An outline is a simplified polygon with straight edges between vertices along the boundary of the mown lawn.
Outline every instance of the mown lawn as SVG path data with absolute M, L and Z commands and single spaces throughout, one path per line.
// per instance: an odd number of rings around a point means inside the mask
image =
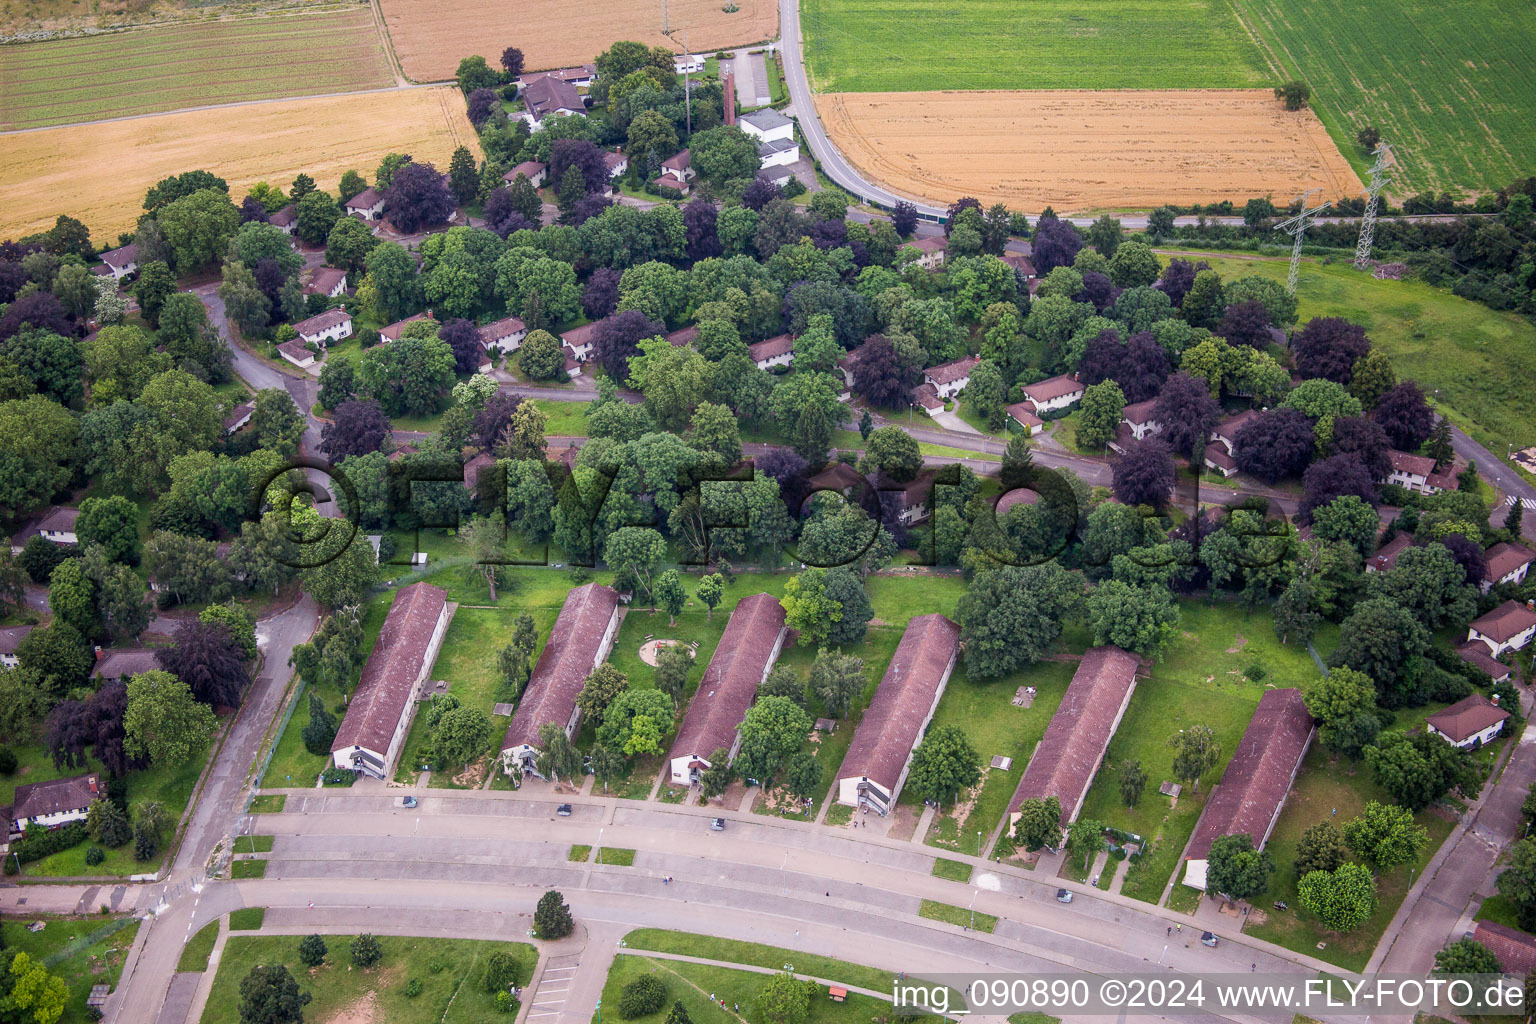
M 95 984 L 119 985 L 124 961 L 142 922 L 132 917 L 87 916 L 77 917 L 44 917 L 34 914 L 21 919 L 8 920 L 3 923 L 3 943 L 11 954 L 24 951 L 35 961 L 42 961 L 50 974 L 63 980 L 69 989 L 61 1021 L 65 1024 L 88 1021 L 86 1000 Z M 23 925 L 41 919 L 45 925 L 41 931 L 31 932 Z
M 967 908 L 923 898 L 920 905 L 919 916 L 988 933 L 993 932 L 998 920 L 996 916 L 974 911 Z
M 1326 819 L 1341 825 L 1358 815 L 1369 801 L 1393 802 L 1373 781 L 1368 766 L 1333 757 L 1314 742 L 1266 848 L 1278 864 L 1267 891 L 1252 902 L 1265 919 L 1257 924 L 1251 915 L 1246 930 L 1254 936 L 1327 961 L 1353 971 L 1362 970 L 1418 873 L 1422 871 L 1454 826 L 1448 816 L 1432 808 L 1418 813 L 1414 819 L 1428 830 L 1430 840 L 1418 859 L 1377 876 L 1378 907 L 1364 925 L 1352 933 L 1342 934 L 1326 930 L 1314 915 L 1301 908 L 1296 895 L 1297 876 L 1294 866 L 1297 844 L 1307 828 Z M 1273 911 L 1272 901 L 1287 901 L 1290 910 Z
M 325 965 L 313 970 L 299 964 L 297 952 L 300 936 L 233 936 L 227 941 L 201 1021 L 218 1024 L 239 1019 L 239 983 L 257 964 L 283 964 L 312 999 L 304 1010 L 306 1020 L 325 1021 L 350 1012 L 365 1012 L 394 1024 L 460 1024 L 497 1019 L 491 995 L 483 991 L 480 984 L 486 958 L 498 948 L 513 952 L 520 962 L 518 985 L 527 985 L 537 961 L 536 951 L 528 944 L 455 939 L 378 936 L 384 955 L 379 965 L 365 970 L 352 967 L 349 950 L 353 935 L 325 935 L 329 951 Z M 412 979 L 420 981 L 421 992 L 412 999 L 402 991 Z
M 216 943 L 220 922 L 216 919 L 204 925 L 185 945 L 179 959 L 177 970 L 181 972 L 201 972 L 206 970 L 211 953 Z

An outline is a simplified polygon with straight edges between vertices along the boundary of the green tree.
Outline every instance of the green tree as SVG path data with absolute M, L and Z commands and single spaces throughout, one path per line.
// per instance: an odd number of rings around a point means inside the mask
M 707 612 L 707 620 L 711 619 L 713 610 L 723 598 L 725 587 L 724 577 L 717 573 L 711 573 L 700 579 L 695 592 L 700 602 L 706 606 Z
M 570 935 L 574 929 L 574 923 L 570 909 L 559 891 L 549 890 L 541 897 L 537 905 L 534 917 L 534 931 L 536 937 L 545 940 L 556 940 Z
M 1244 834 L 1220 836 L 1212 842 L 1208 855 L 1207 890 L 1223 894 L 1234 900 L 1251 900 L 1265 890 L 1275 867 L 1273 857 L 1266 851 L 1255 850 L 1251 836 Z
M 659 167 L 660 162 L 677 152 L 679 147 L 677 131 L 670 118 L 655 110 L 645 110 L 636 115 L 629 123 L 625 153 L 637 168 Z
M 1332 872 L 1313 871 L 1301 878 L 1297 885 L 1298 901 L 1303 908 L 1316 915 L 1328 929 L 1341 932 L 1352 931 L 1365 923 L 1375 909 L 1376 897 L 1374 880 L 1366 868 L 1359 864 L 1345 863 Z
M 1196 275 L 1180 307 L 1182 317 L 1190 326 L 1198 328 L 1210 328 L 1215 327 L 1226 307 L 1223 285 L 1219 274 L 1213 270 L 1201 270 Z
M 94 636 L 100 627 L 96 606 L 96 584 L 89 577 L 81 559 L 68 559 L 55 567 L 51 575 L 48 593 L 49 605 L 55 616 L 88 637 Z
M 1348 851 L 1341 833 L 1331 820 L 1323 820 L 1309 827 L 1303 834 L 1297 845 L 1294 865 L 1297 877 L 1301 878 L 1314 871 L 1323 871 L 1331 874 L 1348 860 Z
M 353 283 L 358 283 L 365 272 L 368 256 L 379 243 L 366 223 L 354 217 L 342 217 L 335 222 L 326 238 L 325 260 L 328 265 L 345 270 L 353 277 Z M 343 195 L 342 202 L 350 197 Z
M 460 706 L 444 713 L 437 721 L 432 733 L 433 750 L 442 762 L 455 765 L 469 765 L 487 750 L 492 736 L 492 726 L 490 718 L 479 708 Z
M 406 335 L 391 344 L 369 349 L 362 354 L 356 374 L 359 394 L 374 398 L 390 416 L 425 416 L 436 412 L 443 396 L 453 385 L 455 378 L 455 357 L 449 345 L 436 337 L 425 338 Z
M 756 781 L 766 789 L 782 765 L 801 745 L 810 731 L 813 723 L 808 714 L 788 698 L 770 696 L 759 698 L 747 712 L 739 731 L 741 741 L 734 766 L 742 776 Z
M 755 1016 L 754 1024 L 803 1024 L 809 1018 L 811 994 L 816 987 L 813 982 L 800 980 L 787 970 L 776 974 L 759 989 L 753 1005 Z
M 557 783 L 563 779 L 573 784 L 582 769 L 581 755 L 571 743 L 563 728 L 556 723 L 546 722 L 539 728 L 539 742 L 540 750 L 535 767 L 541 775 Z
M 1375 740 L 1379 727 L 1375 713 L 1375 687 L 1368 676 L 1352 669 L 1341 667 L 1333 670 L 1307 688 L 1305 695 L 1308 711 L 1318 722 L 1320 739 L 1329 750 L 1357 757 L 1361 748 Z
M 886 426 L 874 430 L 866 443 L 866 457 L 873 468 L 892 481 L 899 483 L 914 481 L 922 467 L 923 461 L 917 441 L 902 428 L 895 426 Z
M 907 782 L 914 794 L 938 804 L 952 803 L 962 791 L 974 785 L 980 778 L 980 757 L 963 731 L 957 726 L 944 725 L 931 728 L 914 752 Z
M 376 937 L 369 933 L 362 933 L 351 943 L 350 952 L 352 961 L 355 966 L 365 969 L 376 965 L 381 961 L 383 954 L 382 947 Z
M 1434 974 L 1503 974 L 1503 967 L 1498 957 L 1483 944 L 1471 938 L 1464 937 L 1436 952 Z
M 1370 800 L 1361 814 L 1343 825 L 1342 833 L 1345 843 L 1374 873 L 1379 873 L 1415 859 L 1428 843 L 1428 831 L 1415 823 L 1411 812 L 1403 808 Z
M 810 799 L 821 791 L 823 771 L 820 763 L 812 751 L 800 751 L 792 756 L 785 766 L 783 783 L 785 788 L 797 799 L 803 801 Z
M 454 151 L 450 160 L 448 177 L 450 190 L 461 204 L 471 202 L 477 197 L 479 189 L 479 175 L 473 155 L 465 146 L 459 146 Z
M 635 977 L 622 988 L 618 1002 L 618 1011 L 621 1018 L 629 1020 L 658 1012 L 666 1004 L 667 994 L 666 987 L 655 974 L 647 973 Z
M 1061 823 L 1062 811 L 1058 798 L 1052 796 L 1045 798 L 1028 798 L 1021 803 L 1013 827 L 1012 835 L 1015 842 L 1031 852 L 1046 846 L 1056 847 L 1061 841 Z
M 240 1024 L 303 1024 L 303 1007 L 311 1001 L 310 994 L 302 991 L 286 967 L 280 964 L 258 964 L 249 971 L 240 983 Z
M 616 573 L 633 575 L 641 592 L 650 598 L 652 610 L 656 608 L 652 583 L 653 574 L 666 552 L 665 542 L 658 532 L 650 528 L 625 526 L 613 531 L 608 537 L 604 547 L 604 560 Z
M 173 770 L 188 762 L 205 747 L 218 723 L 210 707 L 195 699 L 189 686 L 169 672 L 155 670 L 141 673 L 130 678 L 123 722 L 125 750 L 134 757 L 146 757 L 158 768 Z
M 1131 288 L 1151 285 L 1161 272 L 1157 257 L 1146 243 L 1132 238 L 1120 244 L 1109 261 L 1109 273 L 1114 284 L 1121 288 Z
M 576 705 L 595 728 L 602 725 L 605 711 L 614 700 L 629 690 L 629 682 L 626 675 L 618 670 L 612 663 L 603 662 L 588 675 L 576 699 Z
M 1454 788 L 1462 788 L 1473 794 L 1481 787 L 1481 777 L 1468 752 L 1452 746 L 1436 735 L 1420 732 L 1411 737 L 1399 732 L 1389 732 L 1380 736 L 1376 743 L 1363 749 L 1364 760 L 1371 766 L 1375 780 L 1396 802 L 1414 811 L 1423 809 Z
M 303 729 L 301 735 L 307 750 L 317 756 L 329 756 L 337 727 L 335 719 L 316 692 L 310 691 L 308 699 L 309 720 Z
M 730 763 L 730 753 L 723 748 L 718 748 L 709 756 L 709 767 L 700 774 L 700 784 L 702 795 L 706 800 L 714 799 L 723 793 L 735 775 Z
M 978 571 L 958 606 L 967 670 L 972 679 L 987 679 L 1006 675 L 1026 663 L 1039 660 L 1060 636 L 1063 621 L 1075 614 L 1082 602 L 1083 579 L 1053 561 L 1045 564 Z
M 706 401 L 698 403 L 692 414 L 687 439 L 689 445 L 713 458 L 714 463 L 722 468 L 734 466 L 741 461 L 742 451 L 737 418 L 728 407 Z
M 304 195 L 296 204 L 296 233 L 301 240 L 310 245 L 320 245 L 325 243 L 342 214 L 339 206 L 330 194 L 322 190 L 315 190 Z
M 1085 390 L 1079 406 L 1079 419 L 1076 434 L 1078 446 L 1082 448 L 1102 449 L 1113 439 L 1119 426 L 1125 404 L 1125 397 L 1119 385 L 1114 380 L 1106 380 L 1090 386 Z
M 660 741 L 673 724 L 674 703 L 668 695 L 658 690 L 646 690 L 627 690 L 620 694 L 609 704 L 598 732 L 598 742 L 611 750 L 620 751 L 627 757 L 639 754 L 660 754 Z
M 823 649 L 818 654 L 810 672 L 810 688 L 822 702 L 828 714 L 836 718 L 846 717 L 852 709 L 853 702 L 860 696 L 866 684 L 863 660 L 857 657 Z
M 328 953 L 328 947 L 323 937 L 318 934 L 311 934 L 301 939 L 298 948 L 298 956 L 301 963 L 310 968 L 322 966 Z
M 189 274 L 223 256 L 240 223 L 240 213 L 225 193 L 212 189 L 203 189 L 169 203 L 157 212 L 156 220 L 178 275 Z
M 841 620 L 843 612 L 841 603 L 827 594 L 828 569 L 809 568 L 787 581 L 781 603 L 786 611 L 786 623 L 790 628 L 798 630 L 801 641 L 806 644 L 818 644 L 826 642 L 832 625 Z
M 8 964 L 8 977 L 3 979 L 9 990 L 0 1000 L 0 1008 L 17 1011 L 17 1015 L 8 1019 L 31 1024 L 54 1024 L 61 1018 L 70 994 L 67 984 L 60 978 L 49 974 L 41 962 L 35 962 L 26 952 L 16 952 Z
M 1172 767 L 1175 776 L 1198 792 L 1199 778 L 1217 765 L 1220 759 L 1220 748 L 1210 727 L 1202 724 L 1196 724 L 1181 730 L 1168 741 L 1175 751 Z
M 1088 241 L 1106 260 L 1110 260 L 1115 256 L 1124 236 L 1120 221 L 1105 213 L 1088 228 L 1086 235 Z
M 1095 645 L 1111 644 L 1142 654 L 1154 655 L 1162 651 L 1175 634 L 1180 617 L 1179 609 L 1166 588 L 1161 586 L 1133 586 L 1114 579 L 1101 582 L 1089 595 L 1086 603 Z
M 517 958 L 509 949 L 496 949 L 487 957 L 486 966 L 481 979 L 482 989 L 487 992 L 499 992 L 508 991 L 519 983 L 521 973 Z
M 654 592 L 654 598 L 669 614 L 669 626 L 675 625 L 675 617 L 685 607 L 687 596 L 679 572 L 673 568 L 663 572 L 657 577 Z
M 1134 808 L 1140 799 L 1147 780 L 1147 774 L 1139 760 L 1131 760 L 1121 765 L 1119 771 L 1119 790 L 1121 798 L 1128 808 Z
M 553 380 L 564 376 L 564 355 L 559 340 L 545 330 L 533 330 L 528 333 L 518 351 L 518 366 L 526 375 L 536 380 Z

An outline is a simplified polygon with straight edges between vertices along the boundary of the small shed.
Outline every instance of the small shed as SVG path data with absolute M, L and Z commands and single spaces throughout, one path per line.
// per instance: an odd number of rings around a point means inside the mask
M 831 985 L 828 990 L 829 998 L 834 1002 L 841 1003 L 845 1001 L 848 994 L 847 987 L 836 985 Z

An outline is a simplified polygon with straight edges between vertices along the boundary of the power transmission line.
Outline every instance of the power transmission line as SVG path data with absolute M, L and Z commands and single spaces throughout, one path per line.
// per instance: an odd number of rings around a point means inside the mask
M 1391 154 L 1391 145 L 1380 141 L 1375 150 L 1375 161 L 1370 170 L 1370 183 L 1367 192 L 1368 196 L 1361 222 L 1354 265 L 1359 270 L 1364 270 L 1369 262 L 1379 202 L 1380 193 L 1388 181 L 1385 175 L 1388 159 Z
M 1291 295 L 1295 295 L 1299 274 L 1299 266 L 1302 250 L 1304 233 L 1308 219 L 1316 216 L 1332 206 L 1331 201 L 1324 202 L 1321 206 L 1308 210 L 1307 205 L 1309 196 L 1322 190 L 1315 188 L 1304 192 L 1299 200 L 1300 214 L 1276 225 L 1276 230 L 1288 232 L 1293 235 L 1294 241 L 1287 283 L 1287 292 Z

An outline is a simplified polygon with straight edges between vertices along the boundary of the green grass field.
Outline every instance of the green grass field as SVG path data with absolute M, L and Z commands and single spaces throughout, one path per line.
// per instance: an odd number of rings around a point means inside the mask
M 996 916 L 974 911 L 967 908 L 926 899 L 922 899 L 918 916 L 968 928 L 974 927 L 975 931 L 993 933 L 998 920 Z
M 1536 158 L 1536 64 L 1530 57 L 1536 38 L 1536 6 L 1472 0 L 1454 5 L 1384 4 L 1361 0 L 1231 0 L 1238 16 L 1259 41 L 1267 62 L 1312 86 L 1312 104 L 1343 153 L 1362 168 L 1369 163 L 1353 139 L 1360 126 L 1373 125 L 1399 150 L 1392 191 L 1407 194 L 1427 189 L 1494 190 L 1530 173 Z
M 1399 377 L 1412 377 L 1457 425 L 1499 455 L 1512 443 L 1516 449 L 1536 442 L 1536 419 L 1529 415 L 1529 397 L 1536 386 L 1536 325 L 1513 314 L 1498 312 L 1420 282 L 1380 280 L 1346 266 L 1303 262 L 1298 287 L 1300 324 L 1315 316 L 1341 316 L 1363 326 L 1374 344 L 1388 354 Z M 1228 281 L 1250 275 L 1283 281 L 1288 265 L 1283 261 L 1209 258 L 1201 256 Z
M 9 918 L 3 925 L 3 938 L 9 956 L 23 951 L 36 961 L 42 961 L 50 974 L 63 980 L 69 988 L 61 1023 L 70 1024 L 88 1021 L 86 1001 L 94 984 L 119 985 L 124 962 L 142 922 L 132 918 L 94 916 L 86 917 L 40 917 L 34 914 L 23 919 Z M 41 919 L 45 926 L 41 931 L 31 932 L 23 925 Z
M 801 14 L 807 61 L 815 89 L 832 92 L 918 91 L 943 89 L 1236 88 L 1267 85 L 1271 77 L 1226 0 L 1175 0 L 1169 3 L 1123 0 L 1087 6 L 1061 0 L 970 0 L 959 8 L 929 0 L 905 0 L 881 5 L 864 0 L 801 0 Z
M 329 952 L 325 965 L 312 971 L 298 963 L 298 936 L 233 936 L 226 943 L 202 1019 L 210 1024 L 239 1020 L 239 983 L 256 964 L 281 964 L 287 967 L 303 991 L 314 997 L 304 1010 L 306 1020 L 325 1021 L 339 1018 L 348 1011 L 370 1013 L 370 1018 L 405 1024 L 465 1024 L 498 1018 L 490 996 L 479 985 L 486 958 L 499 947 L 513 952 L 520 962 L 519 985 L 527 985 L 536 962 L 536 951 L 527 944 L 454 939 L 378 936 L 384 954 L 380 965 L 363 971 L 352 967 L 348 950 L 354 936 L 326 935 Z M 413 978 L 420 981 L 421 992 L 413 998 L 403 992 Z
M 0 129 L 30 128 L 160 112 L 210 104 L 381 88 L 392 84 L 389 66 L 367 8 L 350 6 L 298 16 L 280 15 L 115 32 L 0 48 L 0 77 L 7 85 L 0 97 Z
M 207 969 L 209 959 L 217 939 L 219 928 L 219 920 L 213 920 L 204 925 L 185 945 L 179 959 L 177 970 L 181 972 L 201 972 Z

